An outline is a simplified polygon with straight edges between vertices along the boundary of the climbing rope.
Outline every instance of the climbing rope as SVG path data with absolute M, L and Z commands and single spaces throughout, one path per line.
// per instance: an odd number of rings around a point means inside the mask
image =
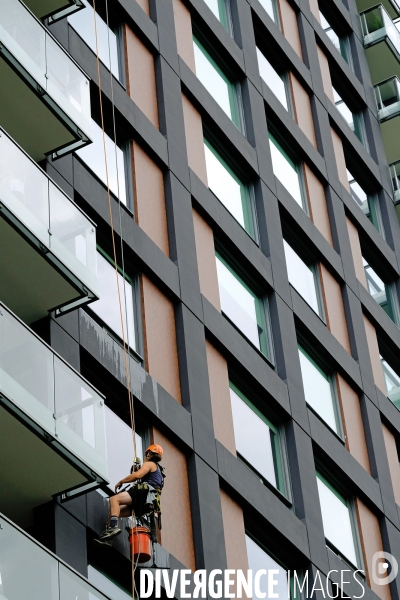
M 119 278 L 114 226 L 113 219 L 107 155 L 104 121 L 103 103 L 102 98 L 100 63 L 98 45 L 98 37 L 96 17 L 96 0 L 93 0 L 93 7 L 96 53 L 96 57 L 102 137 L 106 177 L 107 194 L 114 263 L 116 279 L 119 309 L 122 335 L 125 370 L 127 384 L 130 419 L 132 435 L 133 449 L 133 459 L 137 455 L 134 408 L 133 397 L 131 387 L 131 372 L 130 357 L 127 348 L 129 344 L 129 325 L 127 301 L 126 286 L 126 280 L 123 276 L 123 285 L 125 316 L 127 335 L 127 340 L 125 337 L 125 330 Z M 119 173 L 117 154 L 115 109 L 111 51 L 109 21 L 108 0 L 106 0 L 106 17 L 110 74 L 111 96 L 113 128 L 115 163 L 116 170 L 119 214 L 120 240 L 120 246 L 122 270 L 125 274 L 125 265 L 122 232 L 122 224 Z M 135 594 L 139 597 L 137 593 L 135 579 L 135 574 L 140 554 L 140 535 L 138 542 L 139 542 L 138 554 L 136 562 L 132 559 L 132 597 L 135 598 Z M 132 506 L 132 518 L 134 518 L 133 505 Z

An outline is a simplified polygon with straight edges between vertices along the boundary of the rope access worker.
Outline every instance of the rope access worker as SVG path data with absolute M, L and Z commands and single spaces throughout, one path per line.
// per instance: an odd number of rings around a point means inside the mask
M 163 455 L 163 450 L 161 446 L 156 444 L 152 444 L 147 448 L 145 452 L 143 465 L 136 471 L 132 469 L 131 474 L 119 481 L 115 486 L 116 495 L 109 498 L 109 506 L 110 504 L 108 525 L 97 541 L 100 545 L 110 545 L 111 538 L 122 533 L 117 520 L 121 517 L 131 517 L 133 512 L 136 517 L 141 517 L 146 514 L 160 512 L 160 496 L 163 486 L 165 477 L 163 467 L 159 464 Z M 133 483 L 132 487 L 128 490 L 117 493 L 124 483 Z

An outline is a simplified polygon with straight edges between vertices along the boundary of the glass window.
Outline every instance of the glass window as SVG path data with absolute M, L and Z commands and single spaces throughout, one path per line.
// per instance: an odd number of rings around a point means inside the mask
M 201 82 L 214 99 L 237 127 L 240 127 L 240 123 L 238 99 L 236 86 L 228 79 L 209 54 L 197 39 L 193 37 L 195 59 L 196 75 Z
M 366 143 L 366 139 L 364 126 L 363 117 L 362 113 L 353 113 L 348 106 L 343 100 L 336 90 L 333 87 L 333 93 L 334 97 L 335 105 L 338 110 L 347 123 L 350 128 L 355 134 L 361 143 L 365 145 Z
M 295 200 L 304 210 L 305 206 L 302 190 L 302 180 L 299 166 L 294 163 L 271 133 L 269 133 L 271 155 L 273 170 L 274 174 Z
M 112 72 L 116 79 L 120 80 L 119 53 L 119 46 L 117 36 L 107 25 L 105 21 L 96 13 L 97 42 L 99 58 L 108 69 Z M 91 49 L 96 54 L 96 37 L 94 21 L 94 11 L 92 6 L 85 0 L 80 0 L 86 5 L 84 9 L 76 12 L 68 17 L 68 22 Z
M 259 0 L 260 3 L 266 11 L 271 18 L 272 19 L 277 23 L 278 23 L 277 13 L 275 0 Z
M 125 590 L 118 584 L 110 578 L 94 567 L 89 564 L 88 567 L 88 579 L 91 584 L 95 586 L 109 598 L 111 598 L 114 600 L 132 600 L 132 594 Z M 89 598 L 91 599 L 96 597 L 89 593 Z
M 378 198 L 374 195 L 367 195 L 365 191 L 361 187 L 350 172 L 347 169 L 347 175 L 349 183 L 351 196 L 359 207 L 379 232 L 383 235 L 383 226 L 380 213 Z
M 205 139 L 204 144 L 208 184 L 209 188 L 247 232 L 254 237 L 254 226 L 250 200 L 250 191 L 248 187 L 242 183 L 216 151 L 212 147 Z
M 320 307 L 318 289 L 317 276 L 318 278 L 316 268 L 308 266 L 298 255 L 284 239 L 284 246 L 285 256 L 288 273 L 289 282 L 319 316 L 323 315 Z
M 228 5 L 228 0 L 204 0 L 216 17 L 221 23 L 225 29 L 230 30 L 229 10 Z
M 119 300 L 115 269 L 112 263 L 99 252 L 97 254 L 97 270 L 98 278 L 99 298 L 100 299 L 90 304 L 90 309 L 97 314 L 108 327 L 122 339 L 123 338 L 122 331 Z M 136 351 L 136 339 L 134 309 L 134 301 L 132 283 L 118 271 L 119 292 L 121 297 L 125 340 L 129 340 L 129 346 Z
M 324 533 L 329 546 L 331 546 L 344 557 L 354 566 L 358 566 L 358 563 L 354 530 L 355 525 L 349 502 L 333 489 L 321 475 L 317 473 L 317 483 L 323 523 Z
M 269 358 L 271 358 L 270 345 L 267 341 L 266 322 L 266 316 L 263 300 L 258 297 L 228 265 L 221 257 L 216 255 L 217 272 L 221 307 L 222 311 L 251 342 L 255 346 Z
M 274 579 L 277 583 L 273 587 L 274 598 L 278 598 L 278 600 L 287 600 L 288 596 L 288 572 L 278 563 L 258 544 L 246 534 L 246 545 L 249 569 L 251 569 L 254 575 L 259 571 L 266 570 L 267 574 L 260 577 L 260 588 L 261 594 L 265 594 L 265 598 L 269 598 L 268 580 L 268 572 L 275 569 L 279 572 L 274 574 Z M 256 595 L 253 584 L 253 600 L 262 596 Z
M 277 428 L 232 384 L 230 384 L 230 391 L 236 448 L 237 452 L 251 468 L 284 494 L 285 490 L 279 435 Z
M 327 20 L 320 11 L 320 19 L 322 27 L 327 35 L 338 51 L 342 56 L 347 63 L 351 66 L 351 57 L 350 50 L 349 41 L 347 37 L 339 37 Z
M 381 357 L 381 361 L 387 393 L 388 398 L 394 403 L 396 407 L 400 410 L 400 377 L 385 360 Z
M 287 80 L 285 75 L 280 75 L 272 66 L 261 51 L 257 47 L 257 54 L 260 76 L 275 95 L 287 111 L 288 109 L 288 97 Z
M 328 425 L 334 432 L 339 433 L 337 410 L 335 398 L 331 379 L 299 345 L 299 354 L 303 386 L 306 402 Z
M 116 483 L 125 477 L 129 474 L 133 463 L 134 451 L 131 428 L 124 422 L 109 408 L 105 405 L 105 416 L 108 472 L 110 481 L 109 487 L 113 490 Z M 143 446 L 141 437 L 135 430 L 136 446 L 136 454 L 143 462 Z
M 106 134 L 104 134 L 106 151 L 108 174 L 109 186 L 111 191 L 123 204 L 127 205 L 127 200 L 126 179 L 124 151 L 116 145 L 112 139 Z M 102 130 L 93 119 L 91 122 L 92 143 L 75 152 L 83 161 L 97 176 L 107 186 L 107 176 L 105 163 L 103 137 Z
M 365 273 L 368 291 L 374 299 L 383 309 L 388 315 L 394 323 L 397 323 L 395 304 L 395 292 L 391 284 L 385 284 L 364 258 L 363 259 L 364 271 Z

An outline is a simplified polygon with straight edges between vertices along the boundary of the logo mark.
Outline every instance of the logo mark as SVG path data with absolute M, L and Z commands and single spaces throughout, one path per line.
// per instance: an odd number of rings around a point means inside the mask
M 398 573 L 399 567 L 396 558 L 388 552 L 381 551 L 374 553 L 372 560 L 372 567 L 371 572 L 373 581 L 378 585 L 387 585 L 395 579 Z

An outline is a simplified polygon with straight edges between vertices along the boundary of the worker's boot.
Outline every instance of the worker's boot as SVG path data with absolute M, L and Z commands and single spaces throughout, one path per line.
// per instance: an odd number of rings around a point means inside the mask
M 117 526 L 112 527 L 108 526 L 105 530 L 99 537 L 98 539 L 102 541 L 108 540 L 120 534 L 121 533 L 121 529 Z

